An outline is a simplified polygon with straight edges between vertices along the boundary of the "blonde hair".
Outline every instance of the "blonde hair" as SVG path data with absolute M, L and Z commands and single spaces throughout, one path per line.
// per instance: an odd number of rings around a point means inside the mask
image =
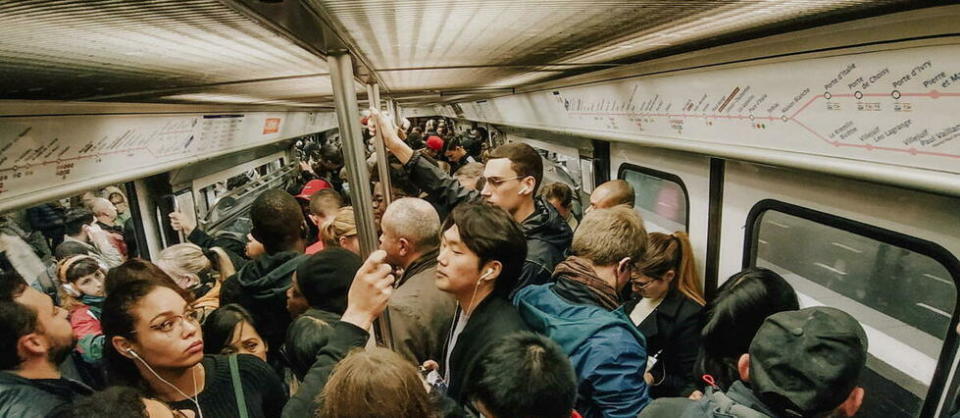
M 199 284 L 201 279 L 199 274 L 204 271 L 219 273 L 219 278 L 223 279 L 233 273 L 232 262 L 222 249 L 215 247 L 210 250 L 216 255 L 217 265 L 214 264 L 201 247 L 190 243 L 181 243 L 163 249 L 154 263 L 171 277 L 182 288 L 189 289 Z
M 639 262 L 644 256 L 647 244 L 647 234 L 640 216 L 631 208 L 620 206 L 611 208 L 592 210 L 582 220 L 573 237 L 571 248 L 574 255 L 588 259 L 597 266 L 605 266 L 614 264 L 627 257 L 631 258 L 634 263 Z
M 687 233 L 678 231 L 670 235 L 656 232 L 649 234 L 649 241 L 644 262 L 638 265 L 640 272 L 649 277 L 659 279 L 671 270 L 675 271 L 675 278 L 671 284 L 671 288 L 675 288 L 688 297 L 702 306 L 706 303 L 703 295 L 701 282 L 695 264 L 691 245 Z
M 340 238 L 352 236 L 358 234 L 356 223 L 352 206 L 346 206 L 339 209 L 336 216 L 326 222 L 321 229 L 321 238 L 327 246 L 340 246 Z

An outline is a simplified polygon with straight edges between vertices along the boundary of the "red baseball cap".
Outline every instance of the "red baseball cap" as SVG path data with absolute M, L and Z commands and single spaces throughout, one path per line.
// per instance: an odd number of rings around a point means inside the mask
M 426 146 L 434 151 L 439 152 L 443 147 L 444 143 L 443 139 L 438 136 L 429 136 L 426 141 Z
M 329 183 L 322 179 L 316 179 L 308 181 L 302 189 L 300 194 L 295 197 L 299 198 L 309 200 L 313 194 L 321 190 L 333 187 Z

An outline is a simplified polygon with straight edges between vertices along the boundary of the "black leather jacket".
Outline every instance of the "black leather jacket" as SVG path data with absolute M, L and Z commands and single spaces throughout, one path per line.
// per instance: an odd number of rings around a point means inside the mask
M 564 254 L 571 244 L 573 232 L 554 207 L 538 197 L 535 202 L 534 212 L 523 221 L 521 226 L 527 239 L 527 256 L 516 289 L 532 284 L 541 284 L 549 282 L 554 268 L 564 258 Z M 478 191 L 463 188 L 458 181 L 424 159 L 418 151 L 405 166 L 411 180 L 429 195 L 427 199 L 435 206 L 442 218 L 457 205 L 464 202 L 484 200 Z
M 44 417 L 56 409 L 70 403 L 76 396 L 92 394 L 92 390 L 81 383 L 66 378 L 56 379 L 27 379 L 9 372 L 0 372 L 0 417 Z

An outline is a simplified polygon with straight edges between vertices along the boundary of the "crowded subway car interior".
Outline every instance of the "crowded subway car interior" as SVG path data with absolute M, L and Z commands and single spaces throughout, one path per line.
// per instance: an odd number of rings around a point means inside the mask
M 960 266 L 960 6 L 952 2 L 892 0 L 511 0 L 9 0 L 0 6 L 0 417 L 301 417 L 671 417 L 960 417 L 959 294 Z

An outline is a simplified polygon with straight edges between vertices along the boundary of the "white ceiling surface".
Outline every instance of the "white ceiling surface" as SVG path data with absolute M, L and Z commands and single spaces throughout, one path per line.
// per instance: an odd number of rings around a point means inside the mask
M 324 11 L 366 57 L 389 90 L 395 92 L 458 88 L 514 87 L 559 74 L 557 70 L 604 64 L 655 50 L 766 25 L 783 24 L 800 17 L 842 10 L 905 2 L 896 0 L 711 0 L 666 1 L 662 0 L 383 0 L 308 0 L 316 8 Z
M 164 97 L 188 94 L 244 94 L 254 103 L 331 95 L 328 70 L 323 60 L 215 0 L 92 1 L 75 0 L 71 1 L 0 1 L 0 99 L 106 100 L 132 97 L 141 101 L 184 101 Z M 271 79 L 250 84 L 245 81 Z

